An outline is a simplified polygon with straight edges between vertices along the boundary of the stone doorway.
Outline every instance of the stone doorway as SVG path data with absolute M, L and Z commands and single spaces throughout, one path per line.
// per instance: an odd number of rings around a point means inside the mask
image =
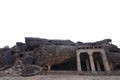
M 90 71 L 91 70 L 90 63 L 89 56 L 87 52 L 83 52 L 85 53 L 80 53 L 80 57 L 81 61 L 80 59 L 81 63 L 81 67 L 82 71 Z
M 96 71 L 105 71 L 104 64 L 103 63 L 102 54 L 99 52 L 93 52 L 93 57 L 95 68 Z

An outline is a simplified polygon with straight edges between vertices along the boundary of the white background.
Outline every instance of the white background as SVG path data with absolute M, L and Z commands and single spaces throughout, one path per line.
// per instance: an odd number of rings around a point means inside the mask
M 120 28 L 119 30 L 120 24 L 120 0 L 0 0 L 0 47 L 4 47 L 6 45 L 13 46 L 17 42 L 24 42 L 24 37 L 37 37 L 51 39 L 69 39 L 75 42 L 78 41 L 87 42 L 91 42 L 98 41 L 103 39 L 110 38 L 113 40 L 113 44 L 117 44 L 120 48 Z

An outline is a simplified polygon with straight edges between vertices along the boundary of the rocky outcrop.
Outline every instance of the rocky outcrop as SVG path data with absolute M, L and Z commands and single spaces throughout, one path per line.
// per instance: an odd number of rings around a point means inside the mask
M 16 63 L 16 58 L 20 60 L 21 60 L 24 65 L 28 65 L 45 66 L 51 66 L 55 65 L 60 64 L 71 61 L 76 58 L 76 49 L 80 47 L 97 47 L 95 46 L 103 47 L 105 49 L 108 59 L 108 60 L 110 63 L 114 63 L 114 65 L 120 65 L 120 61 L 119 63 L 120 57 L 120 49 L 116 46 L 111 43 L 111 39 L 107 39 L 100 41 L 87 43 L 79 42 L 75 43 L 69 40 L 51 40 L 39 38 L 26 37 L 25 39 L 25 43 L 19 42 L 18 42 L 11 48 L 1 48 L 0 51 L 0 66 L 1 70 L 5 69 L 7 65 L 8 66 L 14 66 Z M 25 69 L 29 69 L 24 67 L 24 73 Z M 30 68 L 30 69 L 34 69 L 35 68 Z
M 0 51 L 0 70 L 3 70 L 13 65 L 15 61 L 15 59 L 16 59 L 14 54 L 11 50 L 10 48 L 1 48 Z

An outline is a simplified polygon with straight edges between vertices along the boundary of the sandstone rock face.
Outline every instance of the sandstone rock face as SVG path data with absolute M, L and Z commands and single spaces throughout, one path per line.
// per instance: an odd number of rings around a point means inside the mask
M 36 59 L 40 59 L 35 63 L 37 63 L 41 65 L 45 64 L 50 65 L 58 64 L 70 59 L 75 57 L 76 55 L 75 51 L 75 47 L 73 46 L 66 46 L 62 45 L 64 46 L 49 45 L 45 45 L 45 46 L 40 47 L 34 50 L 35 55 L 36 54 L 38 58 Z

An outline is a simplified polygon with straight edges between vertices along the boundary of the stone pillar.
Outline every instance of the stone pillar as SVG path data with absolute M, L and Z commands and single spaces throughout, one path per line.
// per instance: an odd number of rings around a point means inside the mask
M 108 63 L 107 57 L 104 50 L 102 52 L 102 56 L 103 62 L 105 69 L 105 71 L 110 71 L 110 67 Z
M 110 63 L 110 70 L 113 71 L 113 63 Z
M 96 72 L 94 63 L 93 59 L 92 52 L 89 52 L 89 56 L 91 68 L 92 72 Z
M 87 71 L 90 71 L 89 60 L 87 59 L 86 61 Z
M 99 73 L 101 70 L 100 66 L 99 61 L 96 61 L 97 66 Z
M 50 72 L 51 68 L 51 67 L 52 66 L 48 65 L 48 69 Z
M 80 54 L 79 50 L 76 51 L 77 59 L 77 70 L 81 72 L 82 71 L 81 68 L 81 63 L 80 58 Z

